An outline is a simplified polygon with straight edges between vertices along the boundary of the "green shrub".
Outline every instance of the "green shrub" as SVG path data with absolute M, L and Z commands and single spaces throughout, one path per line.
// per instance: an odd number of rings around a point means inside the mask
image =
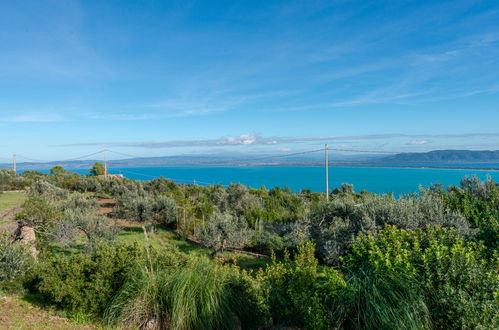
M 126 280 L 128 273 L 143 255 L 142 250 L 136 245 L 113 245 L 101 244 L 89 254 L 78 253 L 70 255 L 58 254 L 51 254 L 43 257 L 35 268 L 27 285 L 32 292 L 40 294 L 46 301 L 66 310 L 71 313 L 88 313 L 96 315 L 102 313 L 105 307 Z
M 5 232 L 0 232 L 0 282 L 10 280 L 24 273 L 28 269 L 31 264 L 32 259 L 31 258 L 28 247 L 24 244 L 19 242 L 13 242 L 11 235 Z
M 59 222 L 63 219 L 63 214 L 56 206 L 52 205 L 45 199 L 39 196 L 31 196 L 24 202 L 22 211 L 15 216 L 20 225 L 35 228 L 37 238 L 36 242 L 37 246 L 41 246 L 50 240 L 50 230 Z
M 278 252 L 284 250 L 284 242 L 282 237 L 267 230 L 263 229 L 264 230 L 259 230 L 255 231 L 253 235 L 251 236 L 251 240 L 249 245 L 253 251 L 255 250 L 261 253 L 270 254 L 273 252 Z
M 484 251 L 483 247 L 471 242 L 467 242 L 452 229 L 429 227 L 425 230 L 402 230 L 389 226 L 374 235 L 360 235 L 353 244 L 352 251 L 345 259 L 345 266 L 353 277 L 358 277 L 364 273 L 370 274 L 367 279 L 373 280 L 377 278 L 395 280 L 394 284 L 389 283 L 383 292 L 390 292 L 391 288 L 397 289 L 402 281 L 406 282 L 405 289 L 406 302 L 414 300 L 420 305 L 418 295 L 423 298 L 433 327 L 457 329 L 478 327 L 493 328 L 498 314 L 497 294 L 499 287 L 497 272 L 497 259 L 483 259 Z M 382 319 L 386 313 L 381 313 L 385 308 L 378 308 L 366 316 L 372 317 L 372 313 Z M 419 315 L 424 316 L 422 307 L 420 314 L 412 312 L 411 319 Z M 358 301 L 372 298 L 367 295 L 360 295 Z M 419 290 L 414 292 L 414 283 L 418 284 Z M 362 313 L 359 319 L 367 314 L 359 309 Z
M 153 216 L 151 220 L 154 227 L 158 224 L 164 225 L 168 225 L 172 224 L 176 221 L 177 217 L 177 208 L 175 200 L 165 195 L 159 195 L 154 198 L 152 209 Z
M 60 188 L 44 180 L 35 180 L 31 185 L 29 189 L 29 196 L 34 197 L 39 197 L 44 199 L 51 205 L 52 205 L 59 201 L 66 199 L 68 196 L 68 191 Z
M 26 185 L 27 184 L 25 179 L 14 171 L 9 169 L 0 169 L 0 193 L 4 190 L 14 190 L 23 189 Z
M 293 259 L 291 259 L 289 253 L 285 251 L 284 260 L 280 262 L 274 258 L 272 264 L 259 274 L 259 279 L 263 282 L 267 292 L 269 307 L 274 323 L 281 325 L 303 327 L 310 329 L 328 329 L 341 323 L 341 318 L 333 306 L 338 306 L 338 300 L 346 286 L 338 272 L 332 269 L 327 269 L 322 277 L 318 273 L 318 262 L 314 255 L 315 246 L 311 243 L 307 242 L 300 245 Z
M 457 211 L 463 214 L 473 228 L 477 228 L 475 239 L 483 242 L 488 249 L 488 253 L 491 254 L 498 249 L 499 245 L 499 186 L 489 178 L 482 183 L 476 176 L 470 178 L 464 177 L 461 181 L 461 188 L 455 187 L 450 187 L 448 193 L 444 193 L 441 189 L 439 192 L 445 200 L 449 208 Z
M 343 327 L 349 329 L 426 329 L 430 328 L 429 312 L 417 280 L 407 272 L 378 272 L 371 269 L 358 269 L 347 277 L 348 289 L 342 297 L 342 305 L 336 305 L 343 317 Z
M 209 219 L 208 223 L 198 229 L 196 234 L 204 246 L 216 252 L 223 251 L 229 248 L 243 248 L 249 243 L 250 237 L 250 232 L 248 228 L 246 220 L 243 218 L 226 213 L 224 214 L 216 213 Z
M 326 262 L 336 263 L 339 257 L 349 251 L 352 239 L 360 233 L 375 232 L 387 225 L 393 225 L 402 229 L 411 229 L 424 228 L 429 225 L 436 225 L 455 228 L 462 235 L 470 233 L 469 225 L 464 216 L 455 210 L 448 207 L 442 197 L 426 191 L 422 191 L 419 197 L 411 196 L 404 196 L 397 200 L 391 195 L 383 195 L 383 196 L 366 194 L 355 196 L 348 194 L 335 195 L 329 202 L 323 201 L 313 208 L 311 216 L 311 226 L 313 237 L 318 245 L 318 250 Z

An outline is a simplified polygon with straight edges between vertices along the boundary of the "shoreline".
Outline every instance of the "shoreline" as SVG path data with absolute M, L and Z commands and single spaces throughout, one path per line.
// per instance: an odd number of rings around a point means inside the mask
M 324 164 L 254 164 L 238 165 L 234 164 L 220 165 L 214 165 L 204 164 L 194 165 L 190 164 L 190 165 L 152 165 L 133 166 L 108 166 L 109 169 L 132 168 L 179 168 L 183 167 L 188 168 L 233 168 L 256 167 L 324 167 Z M 400 165 L 369 164 L 364 165 L 352 164 L 343 164 L 337 165 L 329 165 L 329 168 L 384 168 L 407 169 L 426 169 L 449 170 L 462 170 L 485 171 L 491 171 L 498 172 L 499 168 L 491 167 L 486 167 L 482 168 L 478 167 L 467 167 L 437 166 L 422 166 Z M 34 170 L 32 171 L 41 170 L 48 170 L 52 167 L 37 167 L 39 168 L 32 167 L 26 168 L 18 167 L 18 171 Z M 76 169 L 87 169 L 87 167 L 68 167 L 67 170 Z M 8 169 L 6 167 L 0 169 Z

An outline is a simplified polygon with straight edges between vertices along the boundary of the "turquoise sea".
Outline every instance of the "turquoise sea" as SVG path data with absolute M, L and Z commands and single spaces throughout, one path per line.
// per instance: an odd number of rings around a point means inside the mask
M 221 183 L 225 185 L 238 182 L 253 187 L 265 186 L 269 188 L 277 186 L 283 187 L 288 186 L 294 191 L 299 191 L 303 189 L 310 189 L 314 191 L 325 191 L 325 171 L 323 167 L 298 166 L 249 166 L 247 167 L 145 167 L 109 168 L 109 174 L 122 174 L 129 179 L 148 180 L 162 176 L 181 183 L 194 183 L 205 185 Z M 372 167 L 329 167 L 329 188 L 332 189 L 344 183 L 353 184 L 356 191 L 366 190 L 377 193 L 393 193 L 397 196 L 405 193 L 416 192 L 419 185 L 427 186 L 437 183 L 441 183 L 445 186 L 450 185 L 458 185 L 463 176 L 477 175 L 482 180 L 489 176 L 499 183 L 499 171 L 467 169 L 376 168 Z M 88 169 L 72 169 L 76 173 L 88 174 Z M 46 172 L 49 170 L 40 170 Z

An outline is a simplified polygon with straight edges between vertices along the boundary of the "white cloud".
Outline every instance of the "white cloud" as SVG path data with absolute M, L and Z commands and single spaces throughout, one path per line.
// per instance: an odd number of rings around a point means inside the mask
M 413 140 L 407 143 L 409 145 L 422 145 L 430 143 L 430 141 L 426 140 Z
M 405 144 L 410 145 L 425 145 L 433 142 L 429 139 L 456 138 L 471 138 L 482 137 L 495 138 L 499 137 L 499 133 L 474 133 L 450 134 L 379 134 L 352 136 L 335 136 L 301 137 L 266 137 L 254 132 L 235 136 L 225 137 L 210 139 L 176 140 L 133 142 L 107 142 L 79 143 L 60 145 L 65 147 L 84 146 L 130 147 L 149 148 L 153 149 L 160 148 L 191 147 L 237 146 L 248 145 L 274 145 L 296 143 L 346 141 L 359 141 L 384 140 L 402 138 L 415 138 Z M 341 145 L 348 145 L 343 142 Z

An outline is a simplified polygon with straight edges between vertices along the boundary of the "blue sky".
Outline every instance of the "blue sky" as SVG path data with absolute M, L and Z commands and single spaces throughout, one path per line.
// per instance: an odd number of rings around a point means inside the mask
M 291 152 L 318 148 L 326 142 L 338 148 L 402 151 L 423 151 L 437 149 L 499 149 L 499 1 L 489 1 L 185 1 L 6 1 L 0 5 L 0 162 L 15 153 L 36 159 L 65 159 L 107 148 L 136 155 L 152 156 L 197 153 L 240 152 Z

